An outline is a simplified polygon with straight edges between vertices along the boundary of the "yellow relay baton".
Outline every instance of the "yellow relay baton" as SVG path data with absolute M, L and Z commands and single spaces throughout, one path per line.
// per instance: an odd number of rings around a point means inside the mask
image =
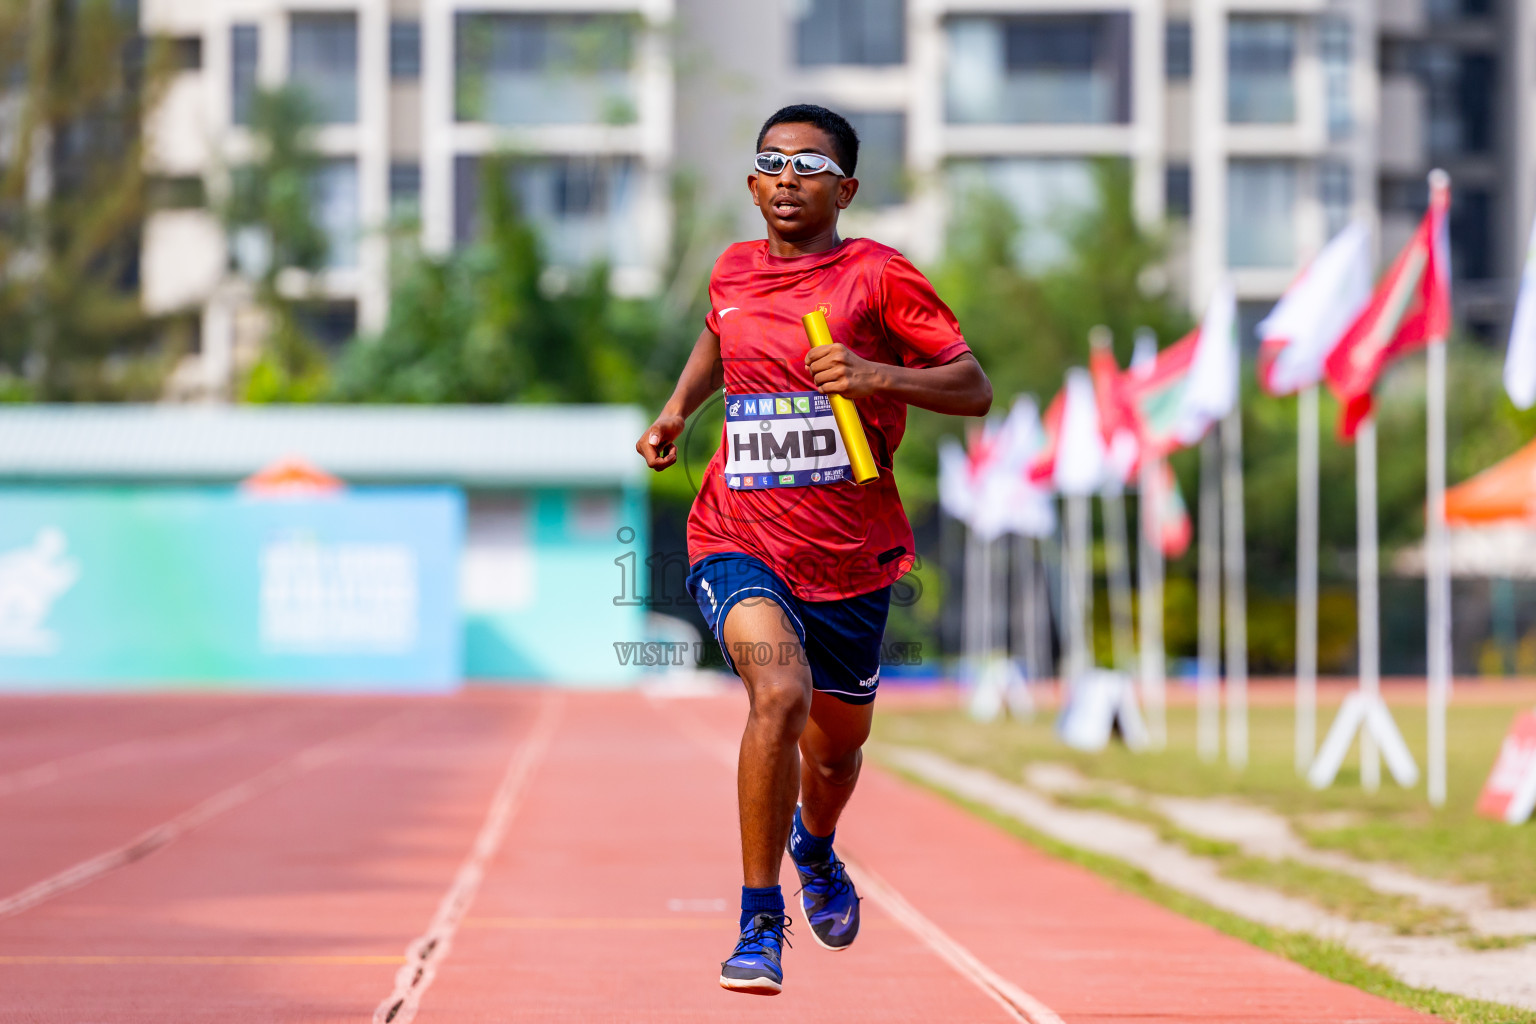
M 829 395 L 832 412 L 849 457 L 854 482 L 860 486 L 878 479 L 879 472 L 857 410 L 852 401 L 841 395 Z M 820 309 L 802 316 L 802 324 L 812 347 L 827 346 L 833 342 L 825 315 Z

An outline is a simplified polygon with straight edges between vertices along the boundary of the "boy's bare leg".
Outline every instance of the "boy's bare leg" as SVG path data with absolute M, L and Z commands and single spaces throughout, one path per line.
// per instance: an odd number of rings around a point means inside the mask
M 862 766 L 862 747 L 870 732 L 874 703 L 852 705 L 827 693 L 813 692 L 809 720 L 800 736 L 799 747 L 801 755 L 800 790 L 801 820 L 811 835 L 828 836 L 834 831 L 842 811 L 854 791 Z
M 744 884 L 753 888 L 777 885 L 802 776 L 798 749 L 812 705 L 811 675 L 796 633 L 779 604 L 762 599 L 739 602 L 729 611 L 722 629 L 722 637 L 748 692 L 750 709 L 741 742 L 738 765 L 738 793 Z M 768 657 L 759 656 L 766 649 Z

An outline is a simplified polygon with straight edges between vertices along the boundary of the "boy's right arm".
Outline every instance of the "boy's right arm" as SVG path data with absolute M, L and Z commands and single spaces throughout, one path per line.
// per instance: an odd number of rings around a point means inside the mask
M 657 418 L 636 443 L 636 448 L 653 470 L 660 471 L 670 466 L 677 460 L 678 451 L 674 441 L 682 433 L 688 416 L 714 391 L 722 386 L 724 374 L 720 354 L 719 338 L 706 327 L 699 335 L 672 395 Z

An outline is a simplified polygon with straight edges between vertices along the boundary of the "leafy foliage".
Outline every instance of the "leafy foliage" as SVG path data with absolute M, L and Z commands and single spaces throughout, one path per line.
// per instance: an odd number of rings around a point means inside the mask
M 643 356 L 657 343 L 657 317 L 651 303 L 612 296 L 606 266 L 595 266 L 562 289 L 545 261 L 536 231 L 521 215 L 507 176 L 510 158 L 500 157 L 483 161 L 481 232 L 474 244 L 443 256 L 428 255 L 404 241 L 397 246 L 390 316 L 381 334 L 350 344 L 335 368 L 332 397 L 351 402 L 612 402 L 640 400 Z
M 324 267 L 328 253 L 328 239 L 314 218 L 314 183 L 322 163 L 310 137 L 317 115 L 313 101 L 296 87 L 258 92 L 253 100 L 250 128 L 257 143 L 257 158 L 232 169 L 223 217 L 234 251 L 236 269 L 252 282 L 257 303 L 267 317 L 267 331 L 259 358 L 246 375 L 243 398 L 251 402 L 306 401 L 320 397 L 327 385 L 327 364 L 321 348 L 305 329 L 297 308 L 302 297 L 281 286 L 290 271 L 311 276 Z
M 142 225 L 151 205 L 139 126 L 160 97 L 172 65 L 168 44 L 138 39 L 133 21 L 109 0 L 38 0 L 0 4 L 0 400 L 110 400 L 153 397 L 185 342 L 171 321 L 145 315 L 138 293 L 138 256 Z

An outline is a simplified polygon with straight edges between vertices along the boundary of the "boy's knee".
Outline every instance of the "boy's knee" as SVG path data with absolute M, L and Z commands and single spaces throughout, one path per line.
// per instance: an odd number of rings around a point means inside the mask
M 787 734 L 798 737 L 803 730 L 810 711 L 810 697 L 803 681 L 794 673 L 769 670 L 762 673 L 751 684 L 752 714 L 759 719 L 772 723 Z
M 862 760 L 862 752 L 860 746 L 830 755 L 813 753 L 807 760 L 822 781 L 832 786 L 845 786 L 851 784 L 858 776 Z

